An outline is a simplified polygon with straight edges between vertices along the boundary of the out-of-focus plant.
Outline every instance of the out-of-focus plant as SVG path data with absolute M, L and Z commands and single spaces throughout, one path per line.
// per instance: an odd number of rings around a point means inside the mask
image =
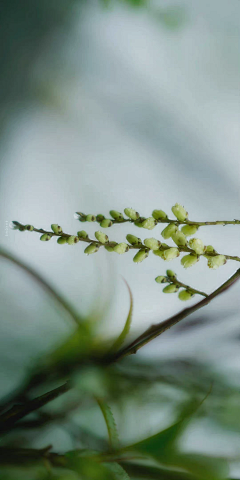
M 123 330 L 115 340 L 99 338 L 96 331 L 96 322 L 90 322 L 80 316 L 66 300 L 30 267 L 2 249 L 0 253 L 2 258 L 11 262 L 33 277 L 55 300 L 68 314 L 73 323 L 71 332 L 64 341 L 37 360 L 18 389 L 0 402 L 0 478 L 7 480 L 78 480 L 126 480 L 130 479 L 189 480 L 221 480 L 229 478 L 229 458 L 225 455 L 218 456 L 187 453 L 181 446 L 181 439 L 191 422 L 205 418 L 218 419 L 216 405 L 221 397 L 221 405 L 232 405 L 232 400 L 240 397 L 240 389 L 229 385 L 226 379 L 216 375 L 207 365 L 189 361 L 167 362 L 132 358 L 132 354 L 192 313 L 205 306 L 236 282 L 240 276 L 240 269 L 221 286 L 209 295 L 180 282 L 172 270 L 167 270 L 166 275 L 156 277 L 157 283 L 168 283 L 165 293 L 181 290 L 178 297 L 184 301 L 196 293 L 204 297 L 201 301 L 158 324 L 153 325 L 128 344 L 127 339 L 130 328 L 133 306 L 133 301 L 130 287 L 130 306 Z M 126 222 L 142 228 L 152 229 L 159 223 L 168 223 L 162 234 L 164 238 L 172 238 L 177 246 L 171 247 L 154 238 L 148 238 L 143 241 L 131 234 L 126 235 L 128 243 L 113 243 L 102 230 L 95 233 L 96 240 L 89 239 L 87 232 L 81 230 L 75 235 L 66 234 L 58 224 L 52 224 L 50 232 L 14 221 L 14 227 L 21 231 L 39 231 L 44 242 L 58 236 L 58 243 L 72 245 L 82 241 L 89 244 L 85 253 L 95 253 L 102 247 L 120 254 L 132 249 L 138 249 L 137 254 L 146 256 L 151 252 L 166 252 L 173 248 L 198 258 L 207 255 L 218 267 L 228 259 L 240 261 L 238 257 L 224 256 L 224 262 L 215 261 L 220 256 L 212 247 L 207 249 L 199 238 L 187 243 L 186 236 L 195 234 L 200 226 L 212 224 L 236 224 L 240 221 L 192 222 L 188 220 L 187 211 L 176 204 L 172 209 L 176 219 L 170 220 L 162 210 L 154 210 L 152 217 L 145 219 L 132 209 L 125 209 L 125 216 L 115 210 L 110 212 L 112 219 L 107 219 L 101 214 L 95 216 L 78 212 L 77 217 L 81 222 L 98 221 L 103 228 Z M 151 405 L 153 413 L 157 410 L 171 407 L 173 413 L 168 427 L 159 431 L 156 421 L 156 433 L 141 440 L 131 431 L 131 437 L 136 439 L 132 443 L 119 438 L 117 425 L 113 413 L 125 409 L 129 402 L 135 405 L 132 415 L 137 414 L 140 399 L 146 405 Z M 50 444 L 40 449 L 35 448 L 35 442 L 43 430 L 56 424 L 67 430 L 75 446 L 71 451 L 58 453 Z M 106 425 L 106 432 L 93 427 L 85 428 L 75 420 L 75 414 L 87 412 L 90 406 L 98 410 Z M 219 423 L 224 432 L 224 421 L 219 416 Z M 158 255 L 164 260 L 170 260 L 162 255 Z M 225 425 L 228 418 L 225 413 Z

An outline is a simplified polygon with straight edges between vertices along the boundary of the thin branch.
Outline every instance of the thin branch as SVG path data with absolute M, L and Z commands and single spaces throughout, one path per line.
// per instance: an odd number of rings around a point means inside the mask
M 60 304 L 71 317 L 75 324 L 79 325 L 80 321 L 80 316 L 73 308 L 54 288 L 38 273 L 31 267 L 27 265 L 17 258 L 11 254 L 1 248 L 0 251 L 0 256 L 10 261 L 25 271 L 45 289 L 47 293 L 51 295 L 54 299 L 56 301 Z
M 221 294 L 233 285 L 240 277 L 240 269 L 238 269 L 235 274 L 231 277 L 223 284 L 211 294 L 196 304 L 183 310 L 182 311 L 160 323 L 150 326 L 145 332 L 135 339 L 132 343 L 121 350 L 115 355 L 115 361 L 129 355 L 134 354 L 141 348 L 145 345 L 188 316 L 203 307 L 207 305 L 216 297 Z

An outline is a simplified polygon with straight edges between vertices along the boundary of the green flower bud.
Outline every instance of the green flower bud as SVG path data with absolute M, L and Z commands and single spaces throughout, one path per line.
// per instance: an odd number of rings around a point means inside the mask
M 29 231 L 33 231 L 34 229 L 34 227 L 33 226 L 28 224 L 29 225 L 25 225 L 25 229 Z
M 186 301 L 190 299 L 194 296 L 194 294 L 188 290 L 184 290 L 186 289 L 182 290 L 181 290 L 178 295 L 178 298 L 183 301 Z
M 184 234 L 185 236 L 189 236 L 194 235 L 197 231 L 199 227 L 198 225 L 184 225 L 181 229 L 181 230 Z
M 134 256 L 133 260 L 135 263 L 139 263 L 143 261 L 144 259 L 148 257 L 149 253 L 150 252 L 146 249 L 140 249 L 136 255 Z
M 105 219 L 105 216 L 101 214 L 98 214 L 96 217 L 96 221 L 100 223 Z
M 98 241 L 103 244 L 107 243 L 109 239 L 107 235 L 100 231 L 96 231 L 98 232 L 95 232 L 95 236 Z
M 208 267 L 214 269 L 216 269 L 225 264 L 226 264 L 227 261 L 225 256 L 223 255 L 219 255 L 208 257 L 210 256 L 205 255 L 205 256 L 208 260 Z
M 204 244 L 203 244 L 202 240 L 197 238 L 194 238 L 189 241 L 189 247 L 192 249 L 199 255 L 203 254 L 205 250 Z
M 117 244 L 117 242 L 111 242 L 111 245 L 105 245 L 104 247 L 106 250 L 110 252 L 114 252 L 114 248 Z
M 51 227 L 53 231 L 55 234 L 59 234 L 62 233 L 62 228 L 57 224 L 52 224 Z
M 127 244 L 123 242 L 118 244 L 114 247 L 114 252 L 119 253 L 117 254 L 122 254 L 128 251 L 129 249 L 129 245 L 127 245 Z
M 44 233 L 46 234 L 41 235 L 40 240 L 43 241 L 48 241 L 52 238 L 51 234 L 50 234 Z
M 142 243 L 141 239 L 133 235 L 129 234 L 127 234 L 126 237 L 127 241 L 132 245 L 136 246 L 137 245 L 141 245 Z
M 86 231 L 82 230 L 83 231 L 78 231 L 77 234 L 79 238 L 84 238 L 84 239 L 88 238 L 88 235 Z
M 105 219 L 101 221 L 100 225 L 102 228 L 106 228 L 111 227 L 113 223 L 111 219 Z
M 88 255 L 91 254 L 92 254 L 98 251 L 99 247 L 95 243 L 91 243 L 90 245 L 85 248 L 84 253 Z
M 181 260 L 181 264 L 182 264 L 184 268 L 188 268 L 192 266 L 197 263 L 199 259 L 198 259 L 197 255 L 191 254 L 183 256 Z
M 162 210 L 154 210 L 152 213 L 153 218 L 157 220 L 165 219 L 167 218 L 167 214 Z
M 72 245 L 79 242 L 79 240 L 78 236 L 75 236 L 73 235 L 67 238 L 67 243 L 70 245 Z
M 163 252 L 163 259 L 167 261 L 173 260 L 174 259 L 180 255 L 179 249 L 175 247 L 171 247 Z
M 61 244 L 66 244 L 67 242 L 67 238 L 65 237 L 59 237 L 57 241 L 58 244 L 63 245 Z
M 157 220 L 156 220 L 152 217 L 151 217 L 147 218 L 147 219 L 143 221 L 142 226 L 144 228 L 149 229 L 147 230 L 152 230 L 157 224 Z
M 146 238 L 144 241 L 144 245 L 145 243 L 146 247 L 152 250 L 158 250 L 161 245 L 161 242 L 158 240 L 154 238 Z
M 117 211 L 113 210 L 112 210 L 109 212 L 113 219 L 114 219 L 120 222 L 123 221 L 123 214 Z
M 164 287 L 163 292 L 166 293 L 174 293 L 178 291 L 179 287 L 177 285 L 173 284 L 169 284 L 168 286 Z
M 80 216 L 78 217 L 79 221 L 84 222 L 88 221 L 86 219 L 86 215 L 84 213 L 80 212 L 76 212 L 76 215 Z
M 153 250 L 153 254 L 160 257 L 160 258 L 164 258 L 164 251 L 163 251 L 159 249 L 157 250 Z
M 167 277 L 163 276 L 159 276 L 155 278 L 155 281 L 158 283 L 167 283 L 168 281 Z
M 89 213 L 86 217 L 86 221 L 89 222 L 95 222 L 96 221 L 96 217 L 94 215 L 90 214 Z
M 170 277 L 176 278 L 176 273 L 175 272 L 171 270 L 168 270 L 166 271 L 167 277 L 172 278 Z
M 147 219 L 144 217 L 139 217 L 134 223 L 134 225 L 140 228 L 144 227 L 143 226 L 143 222 Z
M 161 235 L 162 235 L 164 239 L 168 239 L 178 230 L 177 226 L 173 223 L 170 224 L 166 227 L 164 229 L 161 233 Z
M 185 221 L 187 219 L 188 215 L 187 211 L 184 208 L 184 207 L 177 203 L 172 207 L 172 211 L 173 213 L 179 221 Z
M 212 247 L 214 246 L 208 245 L 207 244 L 205 252 L 208 253 L 216 253 L 216 250 Z
M 179 246 L 185 246 L 187 244 L 187 240 L 184 234 L 178 230 L 176 232 L 172 234 L 172 240 Z
M 125 215 L 129 217 L 131 219 L 135 221 L 139 218 L 139 213 L 134 210 L 135 209 L 129 208 L 125 208 L 124 211 Z

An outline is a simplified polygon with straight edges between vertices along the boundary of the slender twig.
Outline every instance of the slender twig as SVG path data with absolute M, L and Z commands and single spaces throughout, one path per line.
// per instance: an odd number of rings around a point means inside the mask
M 115 361 L 132 354 L 134 354 L 141 348 L 152 340 L 160 335 L 177 323 L 191 314 L 203 307 L 207 305 L 217 296 L 221 294 L 233 285 L 240 277 L 240 269 L 238 269 L 235 274 L 231 277 L 223 284 L 211 294 L 196 304 L 183 310 L 182 311 L 160 323 L 151 326 L 142 334 L 138 337 L 131 343 L 127 346 L 118 352 L 115 356 Z
M 79 324 L 80 320 L 80 316 L 73 308 L 49 283 L 38 273 L 31 267 L 20 260 L 16 257 L 1 248 L 0 251 L 0 256 L 10 261 L 22 269 L 26 272 L 44 288 L 47 292 L 49 294 L 64 308 L 71 317 L 75 324 Z
M 206 293 L 193 288 L 188 285 L 185 284 L 181 282 L 175 277 L 167 277 L 169 282 L 174 284 L 180 287 L 182 287 L 186 289 L 191 291 L 192 293 L 202 295 L 200 296 L 208 297 L 208 293 L 207 295 Z

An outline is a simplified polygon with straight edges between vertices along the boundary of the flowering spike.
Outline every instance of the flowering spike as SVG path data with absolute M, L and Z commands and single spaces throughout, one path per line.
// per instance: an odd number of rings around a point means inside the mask
M 152 213 L 153 218 L 157 220 L 160 220 L 168 218 L 166 213 L 162 210 L 154 210 Z
M 126 237 L 127 241 L 132 245 L 136 246 L 138 245 L 142 245 L 142 243 L 141 239 L 133 235 L 129 234 L 127 234 Z
M 144 241 L 144 245 L 145 243 L 146 247 L 152 250 L 158 250 L 161 245 L 161 242 L 158 240 L 154 238 L 146 238 Z
M 158 283 L 167 283 L 168 281 L 167 277 L 163 276 L 159 276 L 155 278 L 155 281 Z
M 125 208 L 124 211 L 125 215 L 129 217 L 131 219 L 135 221 L 139 218 L 139 213 L 134 210 L 135 209 L 129 208 Z
M 162 235 L 164 239 L 168 239 L 178 230 L 176 225 L 173 223 L 170 224 L 166 227 L 164 229 L 161 233 L 161 235 Z
M 164 251 L 163 254 L 163 259 L 167 261 L 173 260 L 174 259 L 180 255 L 178 248 L 174 247 L 172 247 Z
M 112 210 L 109 212 L 113 219 L 119 222 L 123 221 L 123 217 L 122 213 L 119 212 L 115 210 Z
M 190 240 L 189 243 L 190 248 L 194 250 L 196 253 L 196 254 L 200 255 L 204 253 L 205 249 L 204 245 L 201 239 L 195 238 L 194 238 Z
M 208 267 L 214 269 L 216 269 L 225 264 L 226 264 L 227 261 L 225 256 L 223 255 L 209 256 L 205 255 L 205 256 L 208 260 Z
M 199 227 L 198 225 L 184 225 L 181 229 L 181 230 L 184 234 L 185 236 L 189 236 L 194 235 L 197 231 Z
M 52 230 L 55 234 L 59 234 L 62 233 L 62 228 L 57 224 L 52 224 L 51 226 Z
M 172 234 L 172 240 L 179 246 L 185 246 L 187 244 L 187 240 L 184 234 L 178 230 L 176 232 Z
M 178 295 L 178 298 L 183 301 L 186 301 L 192 298 L 194 295 L 191 291 L 184 289 L 185 290 L 181 290 Z
M 188 217 L 188 213 L 184 208 L 184 207 L 177 203 L 172 207 L 172 211 L 173 213 L 179 221 L 185 221 Z
M 166 293 L 176 293 L 178 291 L 179 287 L 177 285 L 173 284 L 169 284 L 168 286 L 164 287 L 163 292 Z
M 67 242 L 67 238 L 65 237 L 59 237 L 57 241 L 58 244 L 63 245 L 61 244 L 66 244 Z
M 113 251 L 119 254 L 122 254 L 128 251 L 129 249 L 129 245 L 127 245 L 127 244 L 123 242 L 118 244 L 114 247 Z
M 188 268 L 192 266 L 197 263 L 199 259 L 197 255 L 191 254 L 183 256 L 181 260 L 181 264 L 182 264 L 184 268 Z
M 96 231 L 98 232 L 95 232 L 95 236 L 98 241 L 103 244 L 107 243 L 109 239 L 107 235 L 100 231 Z
M 148 257 L 149 253 L 150 252 L 146 249 L 140 249 L 138 253 L 134 256 L 133 260 L 135 263 L 139 263 L 143 261 L 144 259 Z
M 111 227 L 113 223 L 111 219 L 103 219 L 100 224 L 101 227 L 103 228 L 107 228 Z
M 157 220 L 156 220 L 152 217 L 148 217 L 150 218 L 145 219 L 142 224 L 142 227 L 146 229 L 151 230 L 157 225 Z
M 84 251 L 84 253 L 88 255 L 91 254 L 92 254 L 98 251 L 99 248 L 97 244 L 93 243 L 92 243 L 86 247 Z

